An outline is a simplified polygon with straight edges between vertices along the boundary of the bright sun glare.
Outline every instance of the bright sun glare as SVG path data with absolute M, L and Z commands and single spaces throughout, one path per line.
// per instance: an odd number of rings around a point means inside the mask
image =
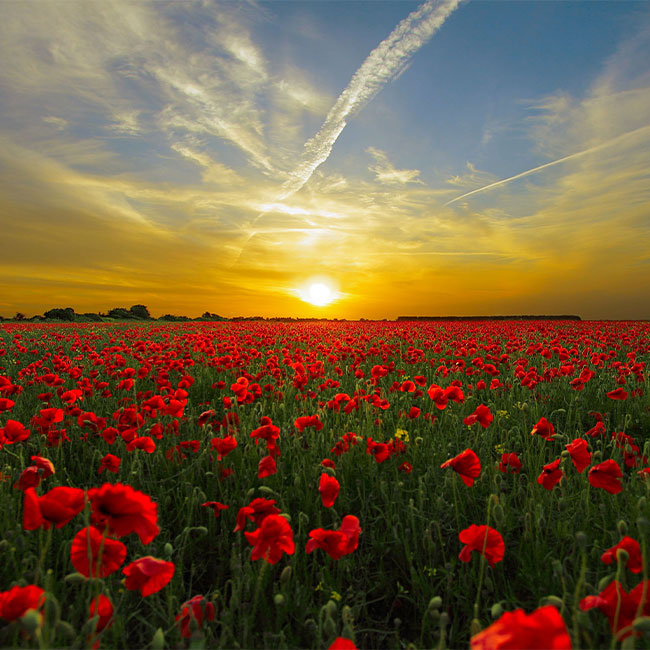
M 332 292 L 328 286 L 322 283 L 313 283 L 309 288 L 306 297 L 307 301 L 317 306 L 323 306 L 332 301 L 333 297 Z

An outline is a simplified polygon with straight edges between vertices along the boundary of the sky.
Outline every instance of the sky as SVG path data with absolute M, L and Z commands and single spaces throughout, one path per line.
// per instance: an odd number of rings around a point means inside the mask
M 643 1 L 432 0 L 330 1 L 3 0 L 0 4 L 0 315 L 38 314 L 55 307 L 72 307 L 80 314 L 145 303 L 154 317 L 167 313 L 198 316 L 207 311 L 225 316 L 380 318 L 414 315 L 576 314 L 586 319 L 650 319 L 650 4 Z

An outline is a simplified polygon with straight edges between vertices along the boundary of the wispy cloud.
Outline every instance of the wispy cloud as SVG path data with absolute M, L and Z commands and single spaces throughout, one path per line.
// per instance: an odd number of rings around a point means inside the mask
M 429 0 L 401 21 L 388 37 L 375 48 L 356 72 L 329 112 L 325 121 L 318 133 L 306 142 L 300 162 L 290 175 L 290 179 L 283 184 L 281 198 L 287 198 L 302 188 L 317 168 L 327 160 L 336 141 L 347 124 L 347 120 L 365 107 L 380 91 L 384 86 L 402 73 L 413 55 L 430 39 L 459 4 L 461 0 Z
M 423 183 L 419 178 L 420 171 L 416 169 L 398 169 L 393 166 L 385 152 L 370 146 L 367 150 L 375 160 L 375 163 L 369 167 L 369 170 L 375 174 L 375 179 L 382 184 L 395 185 L 405 185 L 409 183 Z

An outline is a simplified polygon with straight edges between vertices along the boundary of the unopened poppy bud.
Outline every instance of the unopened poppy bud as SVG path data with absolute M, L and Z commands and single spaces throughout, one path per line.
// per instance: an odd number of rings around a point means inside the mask
M 43 611 L 48 627 L 55 628 L 58 624 L 61 618 L 61 608 L 56 598 L 52 595 L 48 594 L 44 602 Z
M 76 631 L 71 624 L 65 621 L 60 621 L 57 627 L 57 633 L 59 633 L 65 638 L 69 640 L 76 637 Z
M 526 413 L 529 411 L 529 406 L 527 402 L 523 402 L 520 407 L 523 412 Z
M 440 596 L 436 596 L 431 598 L 428 605 L 428 609 L 429 611 L 434 610 L 439 610 L 442 605 L 442 599 Z
M 306 526 L 309 522 L 309 516 L 305 513 L 301 511 L 298 516 L 298 521 L 300 526 L 301 525 Z
M 355 638 L 354 631 L 351 625 L 345 624 L 341 632 L 341 636 L 354 642 Z
M 556 577 L 560 577 L 563 573 L 563 567 L 561 563 L 558 559 L 554 559 L 551 564 L 552 568 L 553 575 Z
M 647 500 L 645 496 L 641 496 L 638 500 L 637 505 L 637 509 L 641 511 L 645 509 L 647 504 Z
M 617 528 L 620 535 L 624 537 L 625 536 L 627 536 L 628 532 L 628 526 L 626 521 L 622 520 L 620 520 L 617 524 Z
M 281 585 L 285 585 L 290 581 L 292 574 L 292 568 L 289 564 L 288 566 L 284 567 L 280 575 L 280 581 Z
M 593 453 L 593 461 L 594 463 L 602 458 L 602 454 L 601 450 L 595 450 Z
M 402 620 L 401 619 L 396 617 L 393 622 L 396 629 L 397 629 L 401 626 L 402 622 Z
M 280 513 L 279 516 L 285 518 L 290 524 L 291 520 L 291 516 L 287 513 Z
M 285 598 L 283 594 L 278 593 L 276 594 L 275 594 L 273 598 L 274 604 L 278 607 L 282 607 L 285 603 Z
M 612 574 L 605 576 L 599 581 L 598 586 L 598 590 L 599 592 L 603 591 L 606 586 L 612 581 Z
M 64 582 L 74 585 L 81 584 L 86 581 L 86 577 L 80 573 L 76 572 L 68 574 L 64 577 Z
M 566 458 L 570 456 L 570 454 L 568 450 L 564 449 L 561 453 L 561 457 L 564 458 Z M 558 436 L 556 434 L 556 440 Z
M 277 495 L 277 493 L 271 488 L 267 486 L 263 485 L 258 488 L 261 493 L 268 496 L 273 495 Z
M 650 533 L 650 523 L 646 517 L 641 516 L 637 518 L 636 523 L 637 527 L 642 535 L 642 536 L 647 537 Z
M 492 619 L 496 619 L 500 617 L 503 613 L 503 609 L 502 604 L 498 602 L 493 604 L 490 610 L 490 612 Z
M 418 436 L 418 437 L 415 438 L 415 444 L 419 446 L 420 445 L 422 444 L 423 440 L 423 438 Z
M 632 625 L 634 629 L 643 632 L 650 632 L 650 616 L 641 616 L 633 619 Z
M 252 499 L 255 492 L 255 488 L 251 488 L 247 491 L 246 496 L 246 500 L 249 501 Z
M 325 612 L 326 616 L 334 617 L 336 615 L 337 611 L 337 605 L 335 601 L 331 599 L 330 599 L 324 607 Z
M 501 504 L 497 504 L 494 509 L 494 518 L 497 524 L 501 524 L 503 521 L 505 517 L 505 513 L 503 508 Z
M 554 595 L 549 595 L 542 599 L 545 606 L 546 605 L 551 605 L 559 609 L 563 608 L 563 603 L 562 599 Z
M 618 548 L 616 552 L 616 556 L 617 562 L 623 565 L 625 565 L 627 561 L 629 558 L 629 554 L 626 550 L 622 548 Z
M 323 625 L 323 630 L 326 638 L 331 638 L 337 636 L 337 628 L 336 624 L 332 618 L 326 615 Z
M 168 542 L 164 545 L 163 550 L 163 555 L 167 560 L 172 556 L 173 552 L 173 547 L 171 543 Z
M 25 613 L 21 618 L 21 624 L 25 631 L 31 635 L 35 634 L 42 624 L 43 618 L 41 614 L 34 609 L 28 609 Z
M 344 605 L 341 611 L 341 618 L 345 626 L 352 626 L 354 620 L 352 610 L 350 606 Z
M 585 549 L 588 543 L 588 539 L 586 534 L 582 531 L 577 531 L 575 535 L 575 538 L 577 543 L 580 548 Z
M 470 629 L 470 636 L 473 636 L 479 633 L 482 629 L 479 619 L 475 618 L 471 620 Z
M 165 643 L 165 636 L 162 628 L 158 628 L 155 633 L 152 639 L 151 646 L 152 650 L 163 650 Z
M 307 618 L 303 624 L 303 626 L 308 633 L 313 634 L 314 634 L 317 628 L 316 622 L 315 622 L 313 618 Z

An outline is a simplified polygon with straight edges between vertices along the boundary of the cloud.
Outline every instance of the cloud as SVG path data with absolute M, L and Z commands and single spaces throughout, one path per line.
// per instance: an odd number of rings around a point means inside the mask
M 369 55 L 354 75 L 329 112 L 325 121 L 318 133 L 305 144 L 302 156 L 298 165 L 290 174 L 290 179 L 283 184 L 281 198 L 287 198 L 302 188 L 317 168 L 327 160 L 337 139 L 347 124 L 347 120 L 355 115 L 367 105 L 380 91 L 385 85 L 399 76 L 408 64 L 411 57 L 430 39 L 459 4 L 460 0 L 441 0 L 437 2 L 429 0 L 402 20 L 386 39 L 381 42 Z
M 375 164 L 369 167 L 369 170 L 375 174 L 375 179 L 382 184 L 393 185 L 405 185 L 409 183 L 423 183 L 419 178 L 420 171 L 415 169 L 411 170 L 407 169 L 396 169 L 389 161 L 386 153 L 373 147 L 369 147 L 367 150 L 375 160 Z

